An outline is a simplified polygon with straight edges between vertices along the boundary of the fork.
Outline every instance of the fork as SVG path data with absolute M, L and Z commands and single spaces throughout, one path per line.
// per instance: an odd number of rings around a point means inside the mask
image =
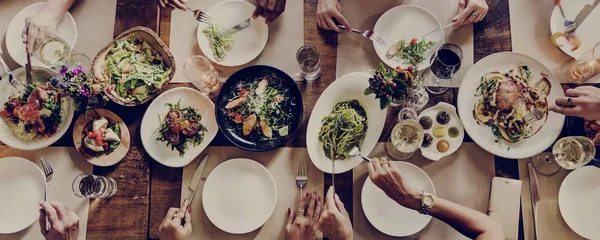
M 367 30 L 363 32 L 357 29 L 353 29 L 355 28 L 351 29 L 352 32 L 360 34 L 364 37 L 384 47 L 388 46 L 387 45 L 387 43 L 376 33 L 372 30 Z M 344 30 L 346 30 L 346 28 L 342 25 L 338 25 L 338 27 Z
M 45 157 L 41 157 L 40 159 L 41 163 L 46 179 L 46 190 L 45 192 L 44 201 L 48 201 L 48 190 L 49 184 L 52 179 L 53 175 L 53 169 L 49 162 L 47 161 Z M 46 230 L 50 229 L 50 224 L 46 215 Z
M 28 92 L 29 89 L 25 84 L 18 80 L 14 78 L 15 77 L 11 74 L 9 77 L 9 81 L 10 85 L 11 85 L 17 90 L 22 93 L 27 94 L 28 94 L 29 90 Z
M 533 109 L 533 111 L 527 114 L 524 119 L 526 123 L 532 123 L 540 120 L 544 117 L 544 113 L 541 110 L 537 109 Z
M 562 7 L 560 3 L 558 3 L 558 6 L 561 14 L 564 20 L 564 22 L 563 23 L 566 29 L 565 31 L 566 33 L 570 33 L 574 31 L 575 30 L 577 26 L 575 22 L 573 21 L 568 20 L 565 15 Z
M 302 198 L 303 191 L 303 187 L 307 184 L 308 180 L 307 171 L 306 161 L 303 159 L 301 159 L 298 165 L 296 180 L 297 185 L 300 187 L 300 198 Z
M 215 19 L 209 16 L 205 13 L 202 11 L 198 9 L 192 9 L 188 7 L 188 10 L 193 12 L 194 16 L 196 19 L 196 20 L 206 24 L 213 24 L 215 23 Z

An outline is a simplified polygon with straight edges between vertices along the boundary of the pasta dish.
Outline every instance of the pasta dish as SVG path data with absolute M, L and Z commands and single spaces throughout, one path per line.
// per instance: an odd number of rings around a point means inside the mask
M 326 156 L 332 160 L 345 159 L 352 148 L 360 146 L 366 135 L 367 127 L 367 116 L 365 111 L 357 100 L 346 102 L 341 102 L 336 104 L 332 112 L 322 120 L 322 125 L 319 134 L 319 140 L 321 143 Z

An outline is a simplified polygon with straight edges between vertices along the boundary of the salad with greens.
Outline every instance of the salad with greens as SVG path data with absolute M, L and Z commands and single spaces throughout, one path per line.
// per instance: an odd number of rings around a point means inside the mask
M 166 145 L 171 147 L 171 150 L 178 150 L 180 158 L 184 156 L 185 152 L 188 148 L 188 143 L 192 143 L 193 148 L 201 144 L 207 131 L 207 128 L 201 124 L 202 117 L 195 108 L 189 107 L 182 108 L 180 103 L 181 99 L 176 103 L 167 103 L 166 106 L 170 108 L 165 116 L 158 115 L 160 123 L 160 127 L 156 130 L 160 133 L 156 140 L 159 141 L 166 142 Z
M 426 41 L 423 39 L 419 40 L 416 38 L 414 38 L 408 42 L 403 39 L 399 41 L 388 49 L 386 56 L 389 59 L 395 59 L 404 60 L 404 64 L 410 64 L 414 66 L 425 60 L 424 56 L 426 51 L 427 51 L 437 43 L 434 41 Z
M 233 34 L 227 34 L 229 35 L 222 34 L 223 28 L 221 25 L 212 24 L 203 30 L 203 32 L 208 39 L 210 43 L 215 59 L 218 62 L 222 61 L 226 56 L 228 51 L 233 47 L 234 40 Z
M 110 80 L 111 85 L 106 91 L 124 102 L 140 102 L 147 98 L 147 96 L 162 88 L 163 84 L 168 81 L 171 71 L 170 67 L 165 64 L 160 54 L 156 51 L 146 42 L 142 39 L 123 39 L 115 40 L 115 43 L 108 53 L 103 68 L 103 77 Z

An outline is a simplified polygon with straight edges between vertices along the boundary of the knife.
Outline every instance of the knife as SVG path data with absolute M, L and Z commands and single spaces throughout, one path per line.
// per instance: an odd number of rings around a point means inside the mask
M 538 184 L 538 181 L 535 170 L 532 164 L 528 162 L 529 177 L 530 187 L 531 201 L 533 214 L 534 228 L 534 239 L 538 239 L 538 223 L 537 208 L 537 204 L 540 200 Z
M 574 20 L 576 24 L 576 30 L 589 15 L 600 2 L 600 0 L 595 0 L 595 1 L 592 5 L 588 4 L 586 4 L 578 14 Z
M 251 24 L 251 18 L 249 18 L 234 26 L 230 28 L 226 29 L 221 32 L 222 35 L 229 35 L 235 33 L 244 29 L 250 26 Z
M 189 183 L 188 188 L 190 191 L 189 196 L 185 199 L 187 199 L 189 203 L 184 212 L 184 218 L 195 197 L 200 182 L 202 182 L 206 181 L 206 176 L 203 175 L 204 170 L 209 157 L 208 154 L 204 154 L 201 158 L 200 162 L 196 168 L 192 177 Z M 183 223 L 183 218 L 182 221 Z
M 31 59 L 31 55 L 29 52 L 28 44 L 25 45 L 27 57 L 27 62 L 25 66 L 26 79 L 26 83 L 29 85 L 32 84 L 32 75 L 31 70 L 32 72 Z M 30 23 L 30 19 L 28 18 L 25 19 L 26 32 L 28 32 Z

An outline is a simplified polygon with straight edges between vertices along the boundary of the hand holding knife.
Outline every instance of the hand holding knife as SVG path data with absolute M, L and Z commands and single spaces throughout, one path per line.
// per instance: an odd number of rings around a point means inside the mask
M 184 212 L 182 220 L 182 224 L 183 226 L 185 215 L 187 214 L 190 207 L 194 199 L 199 186 L 201 182 L 204 183 L 207 177 L 204 173 L 205 166 L 208 161 L 208 154 L 204 154 L 201 158 L 200 162 L 195 170 L 193 175 L 189 183 L 188 188 L 190 192 L 187 198 L 186 197 L 187 202 L 185 201 L 182 203 L 181 208 Z

